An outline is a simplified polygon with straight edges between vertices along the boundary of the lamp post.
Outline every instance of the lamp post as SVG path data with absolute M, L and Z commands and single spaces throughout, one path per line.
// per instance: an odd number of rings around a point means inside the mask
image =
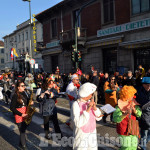
M 79 54 L 78 53 L 78 29 L 77 31 L 78 26 L 77 28 L 78 23 L 78 19 L 81 12 L 85 7 L 91 4 L 96 1 L 98 0 L 92 0 L 82 6 L 78 12 L 78 13 L 75 20 L 75 46 L 74 50 L 75 48 L 75 53 Z M 76 66 L 76 70 L 78 67 L 78 61 L 75 61 Z
M 29 8 L 30 22 L 30 51 L 29 52 L 30 58 L 33 58 L 32 43 L 32 27 L 31 22 L 32 24 L 31 15 L 31 0 L 21 0 L 25 2 L 27 2 L 25 1 L 29 2 Z M 33 73 L 33 68 L 32 71 Z

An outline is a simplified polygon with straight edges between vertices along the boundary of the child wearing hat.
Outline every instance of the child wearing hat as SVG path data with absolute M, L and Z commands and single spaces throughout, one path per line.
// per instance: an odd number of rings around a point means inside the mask
M 73 103 L 71 110 L 71 118 L 73 122 L 74 126 L 73 131 L 74 140 L 73 147 L 74 150 L 97 150 L 97 139 L 96 124 L 96 120 L 99 121 L 102 119 L 101 112 L 96 106 L 94 100 L 91 100 L 92 97 L 94 92 L 95 92 L 97 87 L 93 84 L 88 82 L 84 84 L 79 88 L 79 99 Z

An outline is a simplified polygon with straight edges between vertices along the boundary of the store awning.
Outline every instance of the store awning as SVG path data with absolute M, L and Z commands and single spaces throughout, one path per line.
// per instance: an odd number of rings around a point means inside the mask
M 44 50 L 42 51 L 42 55 L 55 54 L 63 52 L 61 51 L 63 50 L 59 47 L 55 48 L 49 49 L 48 50 Z
M 148 39 L 144 39 L 132 41 L 125 42 L 119 43 L 119 46 L 124 47 L 130 49 L 138 48 L 142 47 L 146 47 L 150 46 L 150 38 Z
M 122 42 L 122 37 L 123 39 L 124 35 L 119 35 L 121 36 L 118 36 L 107 38 L 96 40 L 87 42 L 86 45 L 87 48 L 94 47 L 102 46 L 116 44 Z

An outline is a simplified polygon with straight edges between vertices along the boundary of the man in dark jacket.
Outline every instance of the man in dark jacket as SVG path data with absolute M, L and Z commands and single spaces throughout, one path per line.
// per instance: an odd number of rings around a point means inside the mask
M 94 100 L 97 105 L 98 97 L 98 91 L 99 83 L 99 79 L 97 75 L 97 71 L 95 70 L 94 70 L 92 78 L 91 83 L 95 84 L 97 87 L 97 89 L 94 93 Z
M 128 76 L 126 80 L 126 84 L 129 86 L 134 86 L 134 88 L 136 84 L 135 81 L 135 77 L 134 79 L 133 75 L 131 71 L 128 71 Z
M 142 80 L 142 88 L 141 86 L 138 90 L 137 88 L 137 99 L 136 99 L 137 101 L 140 105 L 142 109 L 142 115 L 139 121 L 140 126 L 141 130 L 141 135 L 140 146 L 145 150 L 146 150 L 146 146 L 147 144 L 150 140 L 150 77 L 144 77 Z

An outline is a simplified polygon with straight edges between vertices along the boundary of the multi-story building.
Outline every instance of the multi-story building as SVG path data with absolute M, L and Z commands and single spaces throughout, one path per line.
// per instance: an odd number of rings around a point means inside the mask
M 75 42 L 75 19 L 79 13 L 77 28 L 78 26 L 78 50 L 81 51 L 82 57 L 82 61 L 80 65 L 81 69 L 85 72 L 89 72 L 91 64 L 99 71 L 109 72 L 113 72 L 117 70 L 122 73 L 128 70 L 136 71 L 138 65 L 142 64 L 146 69 L 150 67 L 150 36 L 149 32 L 150 28 L 150 0 L 92 0 L 65 0 L 50 8 L 36 15 L 37 20 L 43 24 L 43 41 L 45 48 L 42 52 L 43 57 L 44 61 L 44 67 L 45 71 L 52 72 L 56 69 L 56 66 L 59 66 L 61 72 L 67 73 L 72 71 L 74 65 L 71 60 L 71 51 L 73 50 L 72 46 Z
M 42 68 L 43 68 L 43 62 L 42 57 L 38 50 L 38 48 L 37 46 L 42 43 L 43 43 L 43 33 L 42 24 L 36 21 L 34 25 L 35 25 L 36 29 L 36 33 L 34 38 L 34 34 L 32 34 L 34 30 L 33 29 L 33 22 L 31 27 L 30 25 L 30 20 L 28 20 L 26 21 L 19 25 L 18 24 L 15 31 L 14 31 L 10 34 L 3 37 L 4 38 L 5 54 L 5 67 L 12 68 L 19 71 L 30 71 L 30 66 L 29 59 L 27 56 L 32 54 L 32 58 L 34 58 L 36 63 Z M 11 57 L 10 53 L 12 48 L 16 48 L 15 49 L 18 55 L 13 61 L 11 58 Z M 34 51 L 35 47 L 34 49 L 35 45 L 33 44 L 37 44 L 36 45 L 37 52 Z M 34 39 L 36 39 L 36 43 L 34 43 Z M 30 49 L 30 44 L 31 46 L 31 52 Z
M 0 41 L 0 70 L 4 70 L 5 66 L 4 63 L 5 65 L 4 52 L 4 42 L 2 41 Z

